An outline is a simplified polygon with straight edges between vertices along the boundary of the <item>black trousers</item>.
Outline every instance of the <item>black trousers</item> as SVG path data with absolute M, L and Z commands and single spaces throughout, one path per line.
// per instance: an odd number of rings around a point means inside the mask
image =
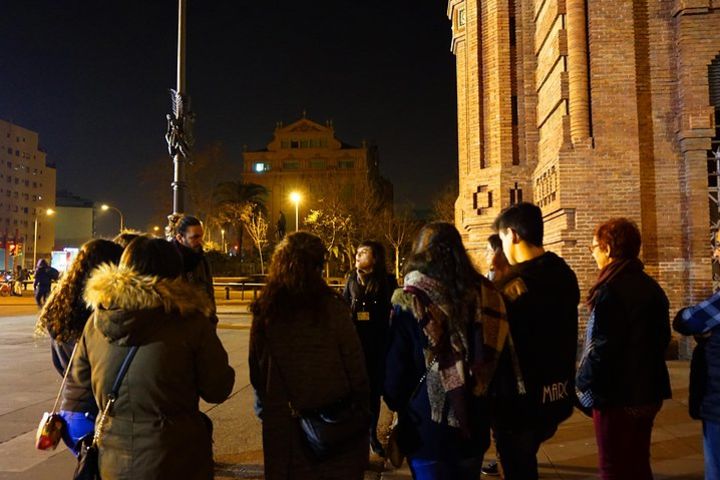
M 542 442 L 552 437 L 557 429 L 557 425 L 527 429 L 514 429 L 500 428 L 494 429 L 497 450 L 503 469 L 505 480 L 538 480 L 538 474 L 537 453 Z

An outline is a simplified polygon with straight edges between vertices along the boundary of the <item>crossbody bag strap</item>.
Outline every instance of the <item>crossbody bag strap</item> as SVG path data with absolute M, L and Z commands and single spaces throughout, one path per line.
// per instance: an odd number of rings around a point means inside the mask
M 59 402 L 66 384 L 67 380 L 78 345 L 80 340 L 78 340 L 73 348 L 73 350 L 67 364 L 59 390 L 51 413 L 56 413 Z
M 271 368 L 274 363 L 278 373 L 285 390 L 288 397 L 288 405 L 290 409 L 292 417 L 298 417 L 301 413 L 294 407 L 294 403 L 290 388 L 285 376 L 284 375 L 281 367 L 279 362 L 275 356 L 272 351 L 270 338 L 266 335 L 262 335 L 265 337 L 265 341 L 266 347 L 268 351 L 270 362 Z
M 118 396 L 120 387 L 132 361 L 138 349 L 138 346 L 131 346 L 125 357 L 112 386 L 111 391 L 108 396 L 108 400 L 97 423 L 93 438 L 93 446 L 96 446 L 99 440 L 104 423 L 110 410 L 114 404 Z
M 429 373 L 438 361 L 436 356 L 434 356 L 433 359 L 428 366 L 426 370 L 422 376 L 419 380 L 416 386 L 413 390 L 408 400 L 407 405 L 409 407 L 411 401 L 414 399 L 423 383 L 426 379 Z

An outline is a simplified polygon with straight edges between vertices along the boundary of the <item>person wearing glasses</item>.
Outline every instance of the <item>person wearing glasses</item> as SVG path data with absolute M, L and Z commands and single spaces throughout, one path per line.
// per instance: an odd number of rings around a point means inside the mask
M 191 283 L 196 284 L 206 292 L 210 300 L 212 312 L 209 319 L 216 325 L 218 320 L 214 295 L 213 279 L 209 263 L 203 252 L 203 243 L 204 231 L 202 223 L 195 216 L 184 215 L 177 220 L 175 228 L 176 234 L 172 241 L 183 260 L 183 277 Z
M 664 400 L 671 397 L 669 376 L 664 356 L 670 340 L 669 302 L 662 288 L 644 270 L 643 263 L 638 259 L 641 243 L 641 234 L 635 223 L 625 218 L 614 218 L 598 226 L 589 249 L 600 271 L 597 281 L 589 291 L 587 304 L 591 312 L 587 325 L 584 349 L 576 380 L 576 393 L 582 406 L 591 410 L 598 448 L 600 478 L 604 480 L 617 479 L 653 480 L 650 464 L 650 447 L 653 422 Z

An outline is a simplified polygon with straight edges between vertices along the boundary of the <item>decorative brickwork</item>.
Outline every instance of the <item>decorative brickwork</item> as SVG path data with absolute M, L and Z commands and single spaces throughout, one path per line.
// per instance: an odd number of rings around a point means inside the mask
M 457 60 L 459 169 L 460 192 L 456 205 L 456 222 L 470 250 L 480 254 L 497 213 L 516 199 L 512 188 L 522 189 L 525 198 L 541 206 L 546 222 L 545 247 L 562 255 L 576 271 L 585 292 L 598 275 L 588 249 L 595 225 L 613 216 L 626 216 L 637 222 L 643 234 L 642 257 L 649 272 L 659 280 L 670 297 L 672 311 L 706 297 L 712 290 L 710 235 L 710 211 L 708 193 L 708 154 L 715 132 L 715 108 L 710 99 L 708 68 L 720 53 L 720 0 L 602 0 L 449 0 L 448 15 L 452 22 L 452 50 Z M 480 198 L 491 191 L 491 205 Z

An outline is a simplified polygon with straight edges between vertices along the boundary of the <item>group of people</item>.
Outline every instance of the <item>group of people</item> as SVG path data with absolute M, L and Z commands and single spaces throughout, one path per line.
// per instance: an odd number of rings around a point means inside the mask
M 406 456 L 414 479 L 478 479 L 492 438 L 506 480 L 538 479 L 537 452 L 576 407 L 592 417 L 596 434 L 601 479 L 651 479 L 650 440 L 654 419 L 671 390 L 664 356 L 670 340 L 669 302 L 661 287 L 645 272 L 639 257 L 642 236 L 633 221 L 617 217 L 597 226 L 588 248 L 599 269 L 598 279 L 583 299 L 574 273 L 562 258 L 544 249 L 542 210 L 527 202 L 505 208 L 494 222 L 495 235 L 489 239 L 488 273 L 484 277 L 473 264 L 454 225 L 440 222 L 427 224 L 419 232 L 405 265 L 402 289 L 387 271 L 382 244 L 370 240 L 357 247 L 356 268 L 349 274 L 343 294 L 338 294 L 322 279 L 327 250 L 320 238 L 304 231 L 287 234 L 274 250 L 265 286 L 251 306 L 249 373 L 255 393 L 255 411 L 262 424 L 265 479 L 361 479 L 368 462 L 368 448 L 383 457 L 386 453 L 377 431 L 381 399 L 397 414 L 396 447 Z M 202 253 L 202 224 L 193 217 L 180 218 L 173 242 L 140 235 L 86 243 L 42 309 L 37 328 L 51 337 L 53 364 L 66 378 L 61 409 L 68 424 L 63 438 L 75 452 L 97 426 L 102 478 L 212 478 L 212 422 L 198 410 L 198 399 L 222 403 L 231 392 L 235 375 L 214 327 L 217 321 L 209 267 Z M 711 334 L 720 322 L 720 293 L 700 305 L 679 311 L 674 324 L 681 333 L 698 335 L 703 348 L 693 360 L 694 370 L 701 368 L 691 402 L 704 426 L 707 478 L 717 480 L 720 390 L 717 335 Z M 331 454 L 320 457 L 311 442 L 322 442 L 323 431 L 309 431 L 305 419 L 314 416 L 342 426 L 344 412 L 362 416 L 362 432 L 336 437 Z M 578 360 L 578 307 L 584 301 L 590 314 Z M 123 363 L 131 363 L 114 399 L 109 395 Z
M 51 338 L 53 363 L 61 375 L 65 375 L 60 413 L 64 421 L 63 440 L 76 454 L 96 436 L 100 476 L 109 479 L 156 479 L 169 478 L 206 479 L 213 477 L 212 444 L 212 421 L 199 410 L 199 399 L 218 404 L 230 396 L 236 375 L 228 360 L 228 355 L 217 335 L 215 306 L 207 261 L 202 254 L 203 225 L 194 217 L 184 216 L 176 224 L 176 235 L 172 241 L 135 234 L 122 234 L 113 241 L 97 239 L 85 244 L 44 305 L 36 329 Z
M 604 479 L 653 479 L 650 464 L 650 440 L 654 419 L 671 392 L 665 356 L 670 340 L 669 302 L 661 287 L 645 271 L 639 257 L 642 235 L 630 219 L 614 218 L 598 226 L 587 247 L 600 272 L 588 295 L 582 295 L 574 272 L 561 257 L 543 248 L 544 231 L 541 210 L 528 202 L 506 208 L 494 222 L 495 235 L 489 239 L 489 272 L 484 277 L 473 264 L 454 225 L 432 222 L 421 229 L 405 265 L 403 287 L 392 292 L 396 285 L 385 269 L 383 248 L 376 242 L 364 242 L 357 250 L 355 270 L 350 273 L 342 297 L 331 290 L 322 279 L 325 250 L 320 239 L 306 232 L 291 233 L 279 244 L 272 259 L 267 284 L 252 308 L 253 316 L 250 345 L 250 373 L 257 400 L 256 410 L 262 421 L 266 479 L 307 478 L 362 478 L 369 447 L 377 454 L 385 453 L 376 433 L 380 398 L 397 414 L 396 441 L 415 479 L 477 479 L 482 472 L 484 455 L 493 438 L 505 480 L 532 480 L 538 478 L 537 454 L 540 446 L 576 408 L 592 417 L 597 439 L 600 477 Z M 336 455 L 319 463 L 313 456 L 299 418 L 349 396 L 370 412 L 369 432 L 359 440 L 348 441 Z M 720 295 L 708 304 L 681 312 L 675 328 L 685 333 L 707 332 L 719 323 Z M 709 419 L 717 414 L 719 387 L 711 382 L 701 409 Z M 718 461 L 712 448 L 718 425 L 705 420 L 706 462 Z M 578 307 L 584 303 L 589 313 L 584 341 L 578 344 Z M 715 348 L 712 337 L 707 343 L 708 352 Z

